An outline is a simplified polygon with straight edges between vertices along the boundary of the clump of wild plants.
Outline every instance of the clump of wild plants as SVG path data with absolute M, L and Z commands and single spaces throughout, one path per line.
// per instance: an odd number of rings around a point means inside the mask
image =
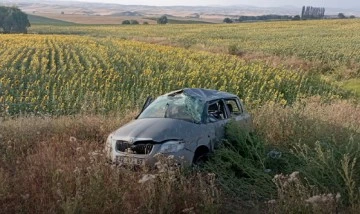
M 229 45 L 228 49 L 228 53 L 232 55 L 241 56 L 243 56 L 245 53 L 246 52 L 237 45 L 235 44 L 231 44 L 233 45 Z
M 217 175 L 217 181 L 225 192 L 246 201 L 252 201 L 263 200 L 273 194 L 275 187 L 271 180 L 271 176 L 265 172 L 265 148 L 262 140 L 255 135 L 250 136 L 235 120 L 226 125 L 225 130 L 225 139 L 213 155 L 210 161 L 206 164 L 205 168 Z
M 360 144 L 351 140 L 344 140 L 343 144 L 326 143 L 322 142 L 316 142 L 314 148 L 305 144 L 299 144 L 295 146 L 292 152 L 299 160 L 302 164 L 297 167 L 307 179 L 308 182 L 324 192 L 339 192 L 342 196 L 341 201 L 344 206 L 348 207 L 352 210 L 355 210 L 359 208 L 360 200 L 360 185 L 359 181 L 360 177 L 360 164 L 358 160 L 360 156 Z
M 341 196 L 340 193 L 334 194 L 330 193 L 324 194 L 317 194 L 316 187 L 305 184 L 304 179 L 300 179 L 300 173 L 296 171 L 288 175 L 278 174 L 274 176 L 273 181 L 276 185 L 277 193 L 276 199 L 270 200 L 266 202 L 270 213 L 337 213 L 340 204 L 340 200 Z
M 215 183 L 215 176 L 213 173 L 209 173 L 192 170 L 179 166 L 173 156 L 165 157 L 159 154 L 157 157 L 158 162 L 155 164 L 157 169 L 143 174 L 139 182 L 143 190 L 143 194 L 138 197 L 147 197 L 143 200 L 153 201 L 143 205 L 139 213 L 172 213 L 178 210 L 185 213 L 203 213 L 217 213 L 220 193 Z M 187 205 L 187 207 L 179 207 L 179 203 Z
M 278 174 L 299 171 L 305 177 L 308 184 L 315 187 L 322 193 L 340 193 L 341 197 L 340 205 L 354 211 L 359 209 L 360 199 L 360 131 L 360 105 L 349 101 L 337 100 L 326 102 L 318 97 L 314 97 L 297 102 L 292 106 L 283 107 L 276 104 L 265 105 L 256 112 L 254 121 L 258 132 L 262 137 L 268 147 L 275 147 L 280 148 L 287 157 L 286 159 L 280 158 L 281 162 L 277 160 L 277 164 L 281 163 L 280 167 L 276 171 Z M 272 163 L 266 167 L 275 166 Z

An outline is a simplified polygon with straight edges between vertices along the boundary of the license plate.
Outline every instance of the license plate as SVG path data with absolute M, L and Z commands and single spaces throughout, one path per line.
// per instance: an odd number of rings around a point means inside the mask
M 131 165 L 143 165 L 144 163 L 144 159 L 142 159 L 131 157 L 117 156 L 116 158 L 116 162 L 120 164 Z

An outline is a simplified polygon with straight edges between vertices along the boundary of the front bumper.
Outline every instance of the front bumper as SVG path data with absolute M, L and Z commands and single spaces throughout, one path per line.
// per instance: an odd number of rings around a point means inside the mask
M 154 145 L 152 150 L 149 154 L 145 155 L 141 154 L 133 154 L 125 152 L 121 152 L 116 149 L 116 145 L 114 143 L 111 147 L 111 151 L 109 155 L 110 160 L 114 163 L 121 165 L 129 165 L 144 166 L 153 167 L 157 165 L 155 164 L 163 158 L 171 157 L 175 163 L 179 163 L 182 165 L 190 165 L 192 162 L 194 154 L 193 152 L 185 148 L 175 153 L 160 154 L 159 152 L 161 147 L 161 144 Z

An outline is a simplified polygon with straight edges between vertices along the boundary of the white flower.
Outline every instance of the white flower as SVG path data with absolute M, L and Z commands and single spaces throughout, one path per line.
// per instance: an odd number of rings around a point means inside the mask
M 208 177 L 211 179 L 215 179 L 216 175 L 215 173 L 208 173 Z
M 71 136 L 69 140 L 71 140 L 69 141 L 73 143 L 78 141 L 77 140 L 75 137 Z
M 148 174 L 147 174 L 143 175 L 143 177 L 137 182 L 141 184 L 142 184 L 148 181 L 152 180 L 156 178 L 156 175 Z
M 339 201 L 340 197 L 341 199 L 341 194 L 339 193 L 337 193 L 335 199 L 336 197 L 336 201 Z
M 194 207 L 190 207 L 192 208 L 187 208 L 183 210 L 182 209 L 182 213 L 194 213 Z
M 74 171 L 75 174 L 79 174 L 80 172 L 80 170 L 77 166 Z
M 323 201 L 321 202 L 326 202 L 331 200 L 332 198 L 332 194 L 324 195 L 326 194 L 322 195 L 321 200 Z
M 291 182 L 292 182 L 298 179 L 299 172 L 297 171 L 293 172 L 293 173 L 289 175 L 289 177 L 288 181 Z
M 274 176 L 274 180 L 278 180 L 280 178 L 281 174 L 277 174 Z
M 94 152 L 89 152 L 88 155 L 93 157 L 97 156 L 101 156 L 101 152 L 97 151 L 92 151 Z
M 60 188 L 59 188 L 56 190 L 56 193 L 61 199 L 63 196 L 62 192 Z
M 311 197 L 306 200 L 305 201 L 305 202 L 313 204 L 315 204 L 319 202 L 320 202 L 322 197 L 319 195 L 315 195 L 317 196 L 313 196 Z
M 275 204 L 276 202 L 276 200 L 270 200 L 265 203 L 269 204 Z

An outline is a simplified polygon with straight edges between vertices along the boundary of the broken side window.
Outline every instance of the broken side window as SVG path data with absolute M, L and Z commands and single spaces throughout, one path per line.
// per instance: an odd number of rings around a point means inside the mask
M 225 105 L 223 101 L 222 100 L 219 100 L 209 103 L 208 110 L 207 108 L 208 118 L 208 122 L 215 122 L 219 120 L 222 120 L 227 118 L 226 110 L 225 109 Z

